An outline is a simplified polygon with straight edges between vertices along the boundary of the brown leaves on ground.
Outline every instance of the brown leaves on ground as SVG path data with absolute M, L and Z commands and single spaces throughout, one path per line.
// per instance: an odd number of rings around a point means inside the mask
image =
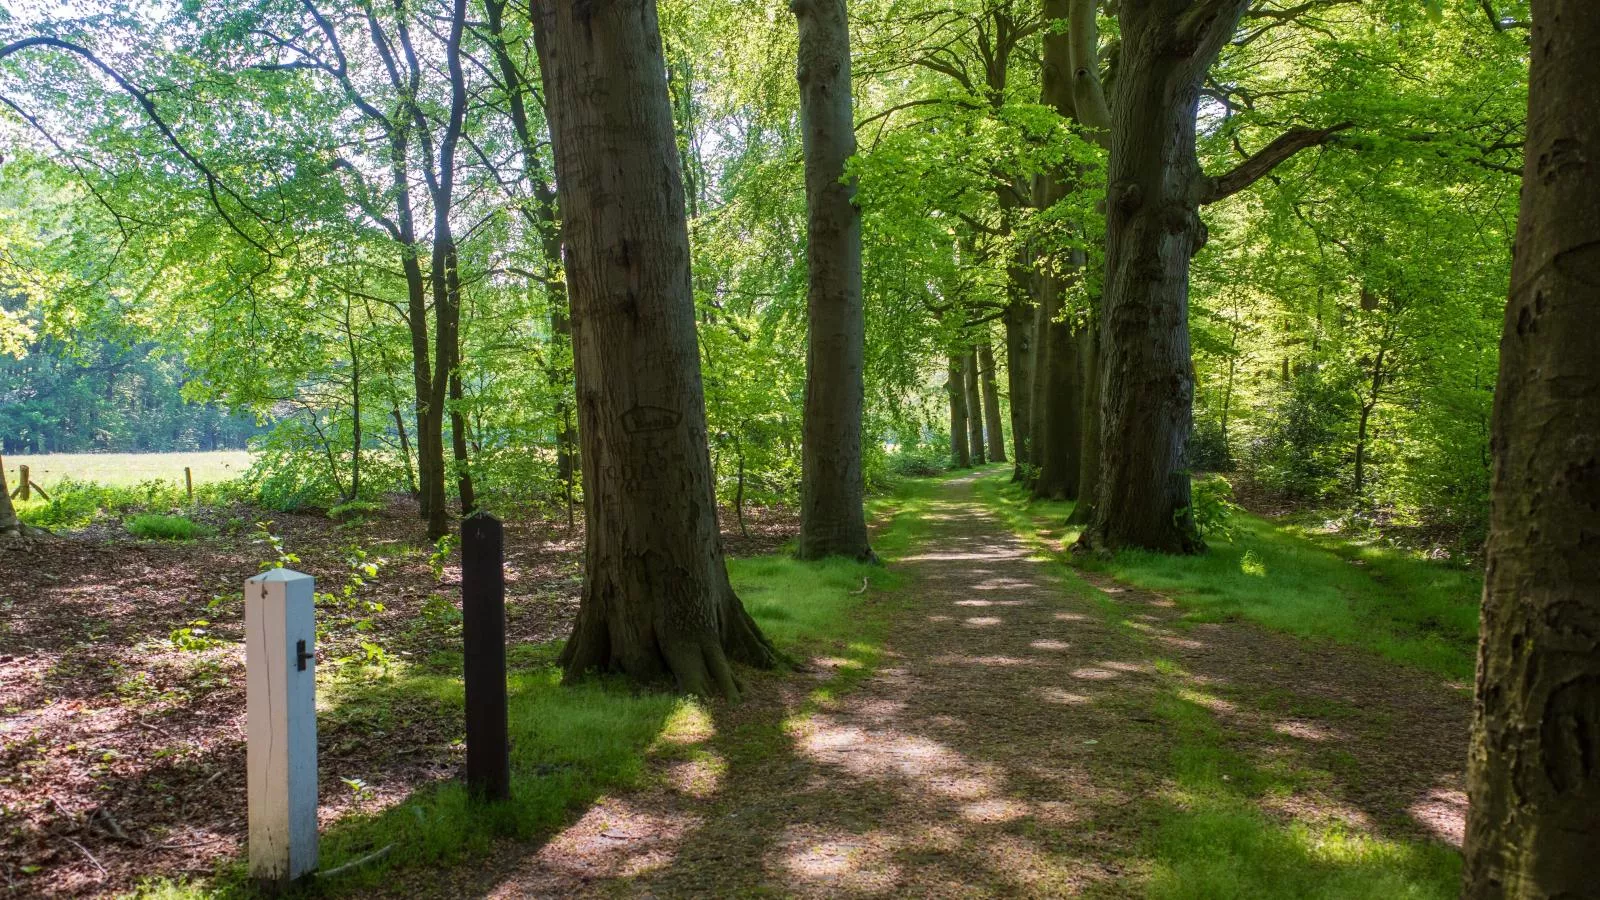
M 318 591 L 337 591 L 349 573 L 347 548 L 360 547 L 381 569 L 357 594 L 385 605 L 366 634 L 344 634 L 338 653 L 369 639 L 394 658 L 423 658 L 453 637 L 423 610 L 433 596 L 459 607 L 459 558 L 450 555 L 436 580 L 414 505 L 399 503 L 368 521 L 344 527 L 320 515 L 272 513 L 248 508 L 198 510 L 193 517 L 218 528 L 219 536 L 184 545 L 135 540 L 113 523 L 50 539 L 7 541 L 0 551 L 0 896 L 103 895 L 129 890 L 143 877 L 210 874 L 219 862 L 242 854 L 245 829 L 243 602 L 233 595 L 273 552 L 252 538 L 255 520 L 270 519 L 286 550 L 302 557 L 294 567 L 318 577 Z M 318 732 L 323 824 L 354 809 L 386 806 L 433 779 L 455 777 L 461 765 L 459 723 L 453 711 L 422 705 L 388 711 L 381 733 L 362 721 L 325 720 Z M 582 528 L 533 517 L 506 523 L 508 641 L 534 645 L 566 636 L 581 585 Z M 784 510 L 746 510 L 749 535 L 725 535 L 731 553 L 770 552 L 795 534 L 795 519 Z M 172 640 L 173 631 L 192 626 L 198 639 L 219 642 L 209 649 L 182 650 Z M 359 779 L 364 786 L 355 792 L 341 778 Z
M 893 598 L 867 594 L 865 604 L 895 603 L 887 648 L 877 672 L 840 698 L 818 699 L 816 688 L 848 666 L 845 642 L 800 674 L 750 673 L 745 704 L 712 706 L 703 728 L 657 747 L 647 789 L 599 800 L 545 842 L 503 842 L 490 857 L 453 870 L 400 870 L 387 882 L 390 896 L 985 896 L 1136 895 L 1148 864 L 1139 843 L 1173 808 L 1173 724 L 1157 711 L 1174 700 L 1204 708 L 1228 750 L 1256 768 L 1326 773 L 1258 798 L 1263 813 L 1284 822 L 1339 823 L 1356 832 L 1460 842 L 1468 700 L 1464 691 L 1357 651 L 1312 644 L 1236 622 L 1183 627 L 1173 600 L 1097 577 L 1066 582 L 952 481 L 918 550 L 895 564 L 912 582 Z M 234 538 L 189 548 L 110 540 L 69 542 L 44 556 L 0 558 L 6 632 L 0 638 L 7 714 L 0 800 L 7 807 L 3 856 L 12 893 L 99 893 L 129 886 L 134 876 L 204 871 L 243 848 L 242 697 L 236 651 L 183 654 L 161 646 L 166 634 L 254 570 L 258 552 Z M 455 774 L 455 723 L 419 708 L 382 736 L 335 727 L 323 731 L 325 820 L 361 804 L 387 803 L 427 780 Z M 538 641 L 561 635 L 576 599 L 579 538 L 556 527 L 516 524 L 509 528 L 513 640 Z M 421 652 L 433 634 L 411 629 L 428 594 L 453 592 L 453 569 L 437 584 L 422 557 L 396 555 L 373 588 L 390 604 L 379 629 L 399 652 Z M 337 577 L 346 537 L 321 520 L 281 517 L 280 529 L 314 575 Z M 360 531 L 380 556 L 418 527 L 400 511 Z M 760 525 L 765 550 L 790 532 L 788 518 Z M 374 795 L 355 798 L 335 781 L 342 774 L 365 778 Z

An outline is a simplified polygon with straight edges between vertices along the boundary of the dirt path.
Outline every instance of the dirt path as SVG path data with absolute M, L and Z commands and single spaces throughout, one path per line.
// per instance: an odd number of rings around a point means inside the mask
M 896 565 L 910 575 L 880 667 L 853 690 L 831 702 L 808 696 L 841 662 L 821 659 L 814 678 L 761 678 L 743 707 L 715 710 L 705 728 L 665 751 L 652 788 L 600 802 L 572 826 L 538 849 L 509 845 L 467 882 L 422 875 L 396 890 L 495 896 L 982 896 L 1139 895 L 1152 869 L 1146 836 L 1183 806 L 1175 785 L 1174 704 L 1197 709 L 1240 772 L 1298 773 L 1250 796 L 1272 822 L 1343 823 L 1350 831 L 1394 838 L 1459 840 L 1464 801 L 1459 770 L 1466 739 L 1467 704 L 1462 692 L 1356 652 L 1315 646 L 1237 623 L 1177 628 L 1178 609 L 1166 598 L 1099 580 L 1092 586 L 1050 565 L 972 498 L 970 478 L 943 485 L 927 539 Z

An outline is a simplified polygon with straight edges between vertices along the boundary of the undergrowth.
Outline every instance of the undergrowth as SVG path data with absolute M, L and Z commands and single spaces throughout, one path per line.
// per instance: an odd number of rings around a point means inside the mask
M 142 514 L 130 517 L 125 521 L 125 526 L 129 533 L 137 537 L 161 540 L 190 540 L 214 534 L 214 529 L 181 516 L 152 514 Z

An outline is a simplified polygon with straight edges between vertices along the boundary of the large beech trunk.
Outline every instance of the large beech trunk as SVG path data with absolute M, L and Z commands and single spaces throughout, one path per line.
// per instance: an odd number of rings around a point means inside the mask
M 982 406 L 976 352 L 970 349 L 962 354 L 963 380 L 967 413 L 969 451 L 972 463 L 980 466 L 986 463 L 984 432 L 984 417 Z
M 959 355 L 953 353 L 948 357 L 947 378 L 947 392 L 950 410 L 950 432 L 952 465 L 958 468 L 967 468 L 972 466 L 968 434 L 968 412 L 962 363 Z
M 848 31 L 844 0 L 794 0 L 791 7 L 797 19 L 799 39 L 797 77 L 799 82 L 807 206 L 808 330 L 806 383 L 802 449 L 801 524 L 797 555 L 804 560 L 839 555 L 864 560 L 872 557 L 865 524 L 862 431 L 864 396 L 865 329 L 862 290 L 860 214 L 854 202 L 854 182 L 845 180 L 845 163 L 855 152 Z
M 1193 386 L 1188 328 L 1188 276 L 1191 257 L 1205 241 L 1198 208 L 1206 183 L 1195 153 L 1195 118 L 1201 81 L 1239 18 L 1248 0 L 1153 0 L 1120 5 L 1122 45 L 1114 96 L 1108 174 L 1106 266 L 1102 310 L 1102 425 L 1101 482 L 1094 520 L 1082 535 L 1085 545 L 1098 548 L 1139 547 L 1165 552 L 1190 553 L 1205 549 L 1193 523 L 1186 449 L 1192 412 Z
M 1600 846 L 1600 356 L 1594 347 L 1600 324 L 1600 152 L 1600 11 L 1588 0 L 1534 0 L 1530 95 L 1521 207 L 1494 403 L 1492 507 L 1468 782 L 1470 801 L 1465 842 L 1464 897 L 1473 898 L 1595 897 L 1595 855 Z
M 997 381 L 995 374 L 995 360 L 992 345 L 986 341 L 977 350 L 987 442 L 987 458 L 989 462 L 1005 462 L 1006 457 Z
M 1077 495 L 1081 411 L 1076 339 L 1063 307 L 1063 287 L 1081 278 L 1086 259 L 1082 250 L 1071 250 L 1049 257 L 1035 281 L 1039 317 L 1034 404 L 1035 414 L 1032 426 L 1034 476 L 1032 484 L 1033 496 L 1044 499 L 1074 499 Z M 1042 43 L 1041 100 L 1070 121 L 1077 117 L 1072 88 L 1072 70 L 1068 36 L 1056 31 L 1047 32 Z M 1071 169 L 1046 173 L 1037 178 L 1035 203 L 1043 211 L 1069 193 L 1078 179 Z M 1068 4 L 1061 0 L 1049 0 L 1044 11 L 1047 18 L 1065 18 Z
M 616 671 L 646 682 L 673 679 L 682 691 L 738 697 L 730 660 L 770 668 L 779 658 L 735 595 L 727 578 L 716 517 L 697 344 L 683 188 L 675 146 L 656 7 L 654 0 L 615 0 L 600 5 L 574 0 L 535 0 L 533 11 L 564 221 L 586 520 L 585 579 L 577 621 L 560 658 L 569 678 L 591 671 Z

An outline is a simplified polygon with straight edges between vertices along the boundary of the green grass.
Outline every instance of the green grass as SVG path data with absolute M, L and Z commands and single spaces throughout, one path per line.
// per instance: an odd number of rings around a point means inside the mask
M 512 751 L 512 800 L 489 807 L 470 804 L 461 783 L 455 780 L 419 790 L 402 802 L 376 814 L 347 816 L 322 833 L 320 867 L 327 870 L 392 844 L 390 854 L 318 888 L 321 892 L 356 892 L 386 880 L 397 869 L 458 864 L 488 853 L 500 839 L 528 839 L 553 831 L 602 794 L 640 786 L 651 754 L 691 754 L 716 705 L 668 693 L 642 691 L 619 679 L 594 679 L 565 687 L 555 663 L 560 643 L 514 647 L 509 655 L 509 722 Z M 893 604 L 876 591 L 894 589 L 899 579 L 885 567 L 837 560 L 809 563 L 777 555 L 729 560 L 730 579 L 763 631 L 788 656 L 833 655 L 845 661 L 809 698 L 807 707 L 825 704 L 869 675 L 881 654 L 879 642 Z M 416 713 L 439 718 L 463 705 L 460 652 L 450 651 L 415 664 L 395 667 L 380 681 L 329 682 L 319 685 L 319 727 L 331 734 L 381 734 L 398 717 Z M 911 514 L 928 486 L 914 482 L 872 502 L 873 517 L 883 525 L 874 536 L 879 554 L 891 558 L 909 547 L 917 524 Z M 245 863 L 230 859 L 212 878 L 195 881 L 152 880 L 134 895 L 153 899 L 248 895 Z M 773 753 L 783 744 L 780 732 L 740 743 L 750 753 L 771 742 Z
M 5 475 L 14 490 L 19 465 L 29 465 L 32 480 L 47 489 L 64 478 L 110 486 L 131 486 L 154 480 L 165 480 L 180 486 L 184 485 L 184 468 L 191 468 L 195 484 L 233 480 L 245 473 L 252 463 L 248 450 L 163 453 L 106 453 L 22 455 L 4 457 Z
M 1232 540 L 1211 540 L 1209 553 L 1196 556 L 1175 556 L 1135 551 L 1123 551 L 1108 559 L 1082 559 L 1077 564 L 1104 572 L 1133 585 L 1164 592 L 1181 604 L 1189 621 L 1217 621 L 1239 618 L 1298 636 L 1365 648 L 1384 657 L 1463 681 L 1473 673 L 1482 580 L 1480 574 L 1391 549 L 1307 534 L 1253 515 L 1237 513 Z M 1049 532 L 1068 546 L 1077 534 L 1060 526 L 1071 503 L 1029 503 L 1018 490 L 993 475 L 978 483 L 979 495 L 1018 529 Z
M 216 533 L 212 529 L 181 516 L 150 514 L 143 514 L 130 517 L 125 524 L 126 529 L 136 537 L 161 540 L 191 540 Z
M 1227 737 L 1188 680 L 1187 673 L 1169 661 L 1159 661 L 1165 690 L 1152 711 L 1166 724 L 1171 743 L 1171 785 L 1149 813 L 1155 826 L 1140 849 L 1150 862 L 1146 895 L 1154 900 L 1205 900 L 1241 897 L 1347 900 L 1455 898 L 1460 881 L 1460 856 L 1454 849 L 1436 841 L 1396 840 L 1355 832 L 1331 820 L 1284 820 L 1263 813 L 1260 800 L 1326 779 L 1324 774 L 1281 764 L 1266 771 L 1228 746 Z
M 1444 900 L 1458 895 L 1461 857 L 1452 847 L 1433 841 L 1394 839 L 1352 831 L 1329 818 L 1289 819 L 1264 811 L 1264 800 L 1327 783 L 1331 773 L 1283 758 L 1261 766 L 1235 747 L 1249 748 L 1219 724 L 1201 689 L 1180 666 L 1167 659 L 1154 660 L 1162 688 L 1150 710 L 1165 725 L 1169 769 L 1165 789 L 1138 810 L 1148 830 L 1124 868 L 1137 874 L 1117 883 L 1118 891 L 1132 887 L 1153 900 L 1231 900 L 1235 898 L 1316 898 L 1320 900 Z M 1313 638 L 1342 640 L 1411 662 L 1440 663 L 1439 670 L 1456 675 L 1461 658 L 1416 653 L 1418 648 L 1392 639 L 1368 641 L 1348 632 L 1346 590 L 1394 618 L 1406 613 L 1393 608 L 1430 596 L 1445 604 L 1475 604 L 1474 585 L 1456 580 L 1462 573 L 1417 559 L 1382 554 L 1371 575 L 1295 531 L 1245 516 L 1232 543 L 1215 543 L 1209 557 L 1177 558 L 1128 553 L 1094 564 L 1122 580 L 1168 591 L 1198 619 L 1237 616 Z M 1087 585 L 1070 574 L 1067 555 L 1056 550 L 1076 539 L 1076 532 L 1061 525 L 1073 504 L 1029 501 L 1002 476 L 987 476 L 977 484 L 978 497 L 1063 573 L 1063 590 L 1088 591 Z M 1326 708 L 1302 709 L 1285 694 L 1250 698 L 1265 710 L 1291 705 L 1295 714 L 1348 716 L 1351 712 L 1328 700 Z M 1098 606 L 1111 622 L 1138 641 L 1148 638 L 1127 625 L 1124 611 L 1101 596 Z M 1289 611 L 1275 607 L 1285 596 L 1311 590 L 1305 605 L 1289 599 Z M 1317 578 L 1331 579 L 1338 592 L 1314 591 Z M 1371 558 L 1365 549 L 1347 548 L 1350 558 Z M 1318 627 L 1318 615 L 1327 615 L 1334 627 Z M 1340 772 L 1345 780 L 1362 777 L 1360 772 Z

